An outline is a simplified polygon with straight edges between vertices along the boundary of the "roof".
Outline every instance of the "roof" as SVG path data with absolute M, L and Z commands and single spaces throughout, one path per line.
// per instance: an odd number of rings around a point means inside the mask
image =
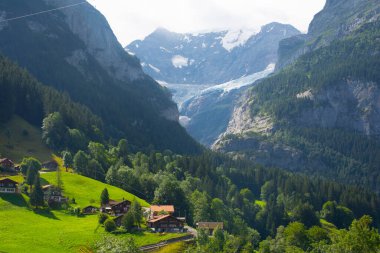
M 94 208 L 98 209 L 99 208 L 91 205 L 87 206 L 81 209 Z
M 12 163 L 13 165 L 13 161 L 7 158 L 2 158 L 1 160 L 0 158 L 0 163 L 4 163 L 4 162 L 8 163 Z
M 167 214 L 169 215 L 165 215 L 159 216 L 155 218 L 148 221 L 149 223 L 153 223 L 157 222 L 161 220 L 163 220 L 169 217 L 171 217 L 179 221 L 181 220 L 176 219 L 178 218 L 171 216 L 173 215 Z
M 172 205 L 152 205 L 150 208 L 152 212 L 158 212 L 162 211 L 170 213 L 174 213 L 174 206 Z
M 5 179 L 0 179 L 0 183 L 8 183 L 9 184 L 10 183 L 17 184 L 19 183 L 13 180 L 8 178 L 3 178 Z
M 111 207 L 127 202 L 127 203 L 131 203 L 131 201 L 127 200 L 117 201 L 110 199 L 108 203 L 109 204 L 103 205 L 101 206 L 104 207 Z
M 223 222 L 198 222 L 197 224 L 198 228 L 210 229 L 214 229 L 218 227 L 222 229 L 223 229 Z

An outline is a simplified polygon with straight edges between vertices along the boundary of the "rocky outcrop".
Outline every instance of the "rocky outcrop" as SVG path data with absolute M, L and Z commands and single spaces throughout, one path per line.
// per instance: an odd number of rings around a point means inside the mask
M 77 5 L 73 8 L 62 9 L 61 11 L 65 16 L 65 20 L 72 32 L 78 36 L 84 43 L 88 51 L 108 72 L 112 76 L 121 81 L 132 81 L 144 78 L 144 74 L 138 60 L 124 52 L 122 47 L 116 38 L 104 16 L 89 4 Z M 61 7 L 63 2 L 60 0 L 43 0 L 49 5 L 56 7 Z M 71 1 L 65 1 L 65 4 L 75 4 L 79 1 L 69 0 Z
M 335 128 L 345 129 L 361 133 L 367 135 L 380 135 L 380 91 L 376 82 L 366 82 L 354 80 L 345 80 L 340 83 L 322 90 L 313 96 L 309 90 L 309 96 L 303 98 L 312 100 L 314 104 L 322 105 L 317 108 L 310 108 L 303 111 L 296 120 L 299 125 L 310 127 Z

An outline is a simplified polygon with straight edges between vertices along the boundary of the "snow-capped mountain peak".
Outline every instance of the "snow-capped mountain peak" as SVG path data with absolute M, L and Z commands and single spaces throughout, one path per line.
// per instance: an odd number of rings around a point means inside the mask
M 269 64 L 277 62 L 277 52 L 279 41 L 288 37 L 299 34 L 298 30 L 291 26 L 277 23 L 272 23 L 262 27 L 260 31 L 253 29 L 246 29 L 224 30 L 184 34 L 171 32 L 163 28 L 159 28 L 142 40 L 134 41 L 125 48 L 128 52 L 137 56 L 142 62 L 146 63 L 143 67 L 144 71 L 155 79 L 174 84 L 212 84 L 223 83 L 256 73 L 264 70 Z

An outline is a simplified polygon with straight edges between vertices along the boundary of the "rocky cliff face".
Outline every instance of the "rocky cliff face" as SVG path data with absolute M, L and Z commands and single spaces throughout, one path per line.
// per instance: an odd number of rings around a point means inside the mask
M 315 104 L 320 104 L 321 106 L 317 108 L 303 110 L 297 119 L 297 124 L 309 127 L 334 128 L 346 129 L 367 135 L 380 135 L 380 98 L 379 83 L 372 81 L 368 82 L 346 79 L 333 86 L 314 94 L 310 90 L 307 97 L 298 98 L 311 100 Z
M 117 40 L 108 23 L 102 14 L 89 4 L 84 4 L 71 8 L 63 9 L 60 11 L 64 14 L 64 18 L 71 31 L 81 39 L 85 45 L 88 52 L 107 70 L 109 74 L 121 81 L 132 81 L 144 78 L 144 75 L 140 65 L 138 59 L 124 53 L 122 47 Z M 62 7 L 62 1 L 58 0 L 44 0 L 45 3 L 54 7 Z M 68 1 L 65 1 L 65 4 L 74 4 L 79 2 L 72 0 Z
M 272 23 L 262 27 L 260 31 L 246 30 L 212 32 L 195 34 L 180 34 L 171 32 L 161 28 L 158 29 L 143 40 L 134 41 L 126 47 L 127 51 L 134 54 L 141 59 L 144 71 L 157 80 L 159 80 L 174 84 L 218 84 L 226 82 L 264 70 L 269 64 L 277 62 L 277 56 L 278 42 L 284 39 L 301 33 L 292 26 L 276 23 Z

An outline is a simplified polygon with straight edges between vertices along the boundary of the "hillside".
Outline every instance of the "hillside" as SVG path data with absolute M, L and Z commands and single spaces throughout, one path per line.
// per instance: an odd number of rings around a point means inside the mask
M 78 252 L 82 250 L 86 251 L 98 239 L 105 235 L 104 229 L 98 226 L 97 215 L 90 215 L 82 217 L 71 216 L 63 211 L 34 211 L 28 207 L 28 196 L 22 195 L 0 194 L 0 233 L 1 239 L 0 252 Z M 133 195 L 116 187 L 111 186 L 79 175 L 62 172 L 62 178 L 64 186 L 64 195 L 75 198 L 78 205 L 83 207 L 90 204 L 97 205 L 101 190 L 107 187 L 111 198 L 133 200 Z M 138 245 L 142 245 L 154 243 L 174 237 L 179 236 L 175 234 L 159 235 L 150 234 L 124 235 L 120 235 L 123 237 L 132 236 Z M 55 183 L 55 173 L 46 173 L 41 175 L 44 183 Z M 148 206 L 148 203 L 143 200 L 136 198 L 144 206 Z M 13 177 L 16 181 L 20 177 Z
M 1 157 L 7 157 L 15 161 L 21 161 L 25 155 L 35 157 L 42 161 L 45 161 L 50 159 L 52 151 L 42 142 L 41 137 L 41 130 L 32 125 L 18 116 L 13 116 L 11 120 L 6 123 L 0 124 L 0 151 Z
M 62 172 L 62 178 L 64 185 L 64 195 L 71 198 L 75 198 L 77 204 L 82 207 L 92 204 L 97 205 L 96 203 L 99 202 L 99 197 L 101 192 L 104 188 L 108 189 L 111 199 L 118 200 L 124 199 L 132 201 L 135 198 L 140 202 L 142 206 L 146 207 L 150 205 L 146 201 L 134 196 L 132 194 L 114 186 L 109 185 L 80 175 L 70 173 Z M 55 183 L 56 179 L 56 174 L 57 173 L 53 172 L 41 174 L 41 178 L 45 180 L 50 183 Z
M 376 0 L 327 0 L 323 10 L 316 14 L 309 26 L 308 33 L 303 35 L 293 36 L 280 42 L 279 52 L 279 60 L 277 65 L 277 69 L 280 69 L 292 63 L 302 55 L 328 45 L 333 41 L 348 35 L 357 30 L 364 24 L 377 20 L 380 16 L 380 3 Z
M 22 19 L 16 21 L 2 22 L 0 29 L 0 52 L 27 70 L 39 81 L 69 95 L 74 101 L 86 106 L 104 122 L 103 134 L 106 139 L 114 139 L 127 138 L 134 147 L 142 149 L 150 145 L 161 150 L 170 149 L 182 153 L 195 153 L 199 151 L 199 147 L 178 123 L 178 111 L 175 104 L 171 101 L 169 92 L 160 86 L 150 77 L 143 73 L 138 59 L 126 53 L 120 45 L 103 15 L 88 3 L 84 3 L 75 7 Z M 42 0 L 33 1 L 18 0 L 0 2 L 3 18 L 9 18 L 27 13 L 34 13 L 62 6 L 62 1 Z M 76 3 L 78 1 L 65 1 L 65 4 Z M 39 127 L 41 123 L 35 120 L 34 124 Z
M 235 108 L 234 116 L 229 126 L 228 134 L 215 144 L 215 148 L 227 152 L 235 152 L 245 154 L 257 162 L 267 166 L 274 166 L 330 178 L 342 182 L 369 187 L 377 191 L 380 190 L 380 172 L 378 168 L 378 160 L 380 149 L 378 136 L 380 132 L 379 125 L 380 120 L 378 99 L 380 78 L 378 70 L 380 65 L 378 54 L 379 50 L 380 22 L 374 22 L 364 26 L 346 38 L 333 42 L 328 46 L 302 56 L 297 62 L 280 73 L 265 80 L 248 92 L 241 102 L 241 106 Z

